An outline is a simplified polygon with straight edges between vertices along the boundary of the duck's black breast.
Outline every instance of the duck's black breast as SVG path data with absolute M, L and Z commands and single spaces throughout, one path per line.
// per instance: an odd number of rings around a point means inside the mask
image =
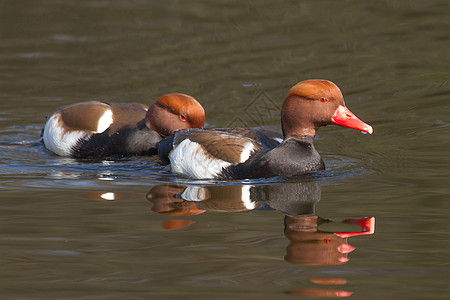
M 304 174 L 325 169 L 324 163 L 319 154 L 314 147 L 313 142 L 313 137 L 296 138 L 288 137 L 281 144 L 271 150 L 254 155 L 246 162 L 230 166 L 224 169 L 220 176 L 221 179 L 229 180 L 232 179 L 263 178 L 274 177 L 280 176 L 285 177 Z
M 177 131 L 175 133 L 163 139 L 156 144 L 157 153 L 162 163 L 163 164 L 168 165 L 166 164 L 170 164 L 169 155 L 172 150 L 173 150 L 175 137 L 177 135 Z
M 156 147 L 156 143 L 161 140 L 161 136 L 156 132 L 148 128 L 145 124 L 145 119 L 132 126 L 125 126 L 113 132 L 110 128 L 101 133 L 93 134 L 88 140 L 79 140 L 77 144 L 72 149 L 74 157 L 83 158 L 93 158 L 115 156 L 146 155 L 153 155 L 157 154 Z

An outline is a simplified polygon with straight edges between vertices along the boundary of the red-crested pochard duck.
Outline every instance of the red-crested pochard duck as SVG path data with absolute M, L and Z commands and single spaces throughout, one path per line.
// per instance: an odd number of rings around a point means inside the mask
M 150 106 L 138 103 L 110 103 L 94 101 L 77 103 L 58 108 L 48 116 L 43 132 L 43 141 L 46 148 L 57 155 L 84 158 L 156 154 L 156 143 L 176 130 L 191 128 L 203 128 L 205 119 L 204 109 L 196 99 L 184 94 L 174 93 L 161 96 L 157 101 Z
M 178 131 L 173 135 L 158 143 L 158 153 L 163 163 L 170 163 L 171 171 L 193 179 L 220 179 L 224 180 L 273 177 L 280 176 L 285 177 L 308 173 L 324 169 L 325 165 L 319 154 L 313 146 L 313 139 L 319 127 L 334 124 L 355 129 L 371 134 L 373 130 L 371 126 L 358 119 L 345 105 L 343 96 L 339 88 L 332 82 L 325 80 L 306 80 L 297 84 L 290 89 L 282 105 L 281 117 L 283 134 L 284 138 L 280 144 L 276 145 L 270 143 L 273 139 L 264 137 L 264 133 L 257 130 L 239 129 L 225 130 L 213 130 L 191 129 Z

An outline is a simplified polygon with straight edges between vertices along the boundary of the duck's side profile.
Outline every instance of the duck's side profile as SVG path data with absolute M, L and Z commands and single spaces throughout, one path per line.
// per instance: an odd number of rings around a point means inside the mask
M 77 103 L 60 107 L 49 115 L 42 134 L 44 144 L 46 148 L 57 155 L 82 158 L 93 158 L 113 156 L 122 156 L 152 154 L 156 154 L 156 143 L 163 138 L 172 134 L 175 130 L 191 128 L 203 128 L 205 117 L 204 109 L 197 100 L 190 96 L 184 94 L 174 93 L 161 96 L 150 106 L 138 103 L 110 103 L 94 101 Z
M 222 130 L 213 130 L 191 129 L 178 131 L 173 135 L 158 143 L 158 153 L 162 161 L 170 164 L 171 171 L 190 178 L 199 179 L 219 179 L 224 180 L 274 177 L 279 176 L 286 177 L 313 172 L 324 169 L 325 165 L 313 144 L 314 137 L 319 127 L 334 124 L 355 129 L 371 134 L 373 130 L 371 126 L 358 119 L 345 105 L 343 96 L 339 88 L 332 82 L 325 80 L 306 80 L 297 84 L 290 89 L 283 103 L 281 114 L 282 120 L 283 141 L 279 143 L 268 143 L 269 138 L 263 138 L 264 133 L 244 129 Z

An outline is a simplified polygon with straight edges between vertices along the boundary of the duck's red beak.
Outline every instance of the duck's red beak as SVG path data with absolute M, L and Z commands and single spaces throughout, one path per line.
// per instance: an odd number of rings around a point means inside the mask
M 366 133 L 372 134 L 373 132 L 373 128 L 369 125 L 365 123 L 362 121 L 352 113 L 349 109 L 344 106 L 340 105 L 337 109 L 335 113 L 331 118 L 332 122 L 338 125 L 350 128 L 359 130 Z

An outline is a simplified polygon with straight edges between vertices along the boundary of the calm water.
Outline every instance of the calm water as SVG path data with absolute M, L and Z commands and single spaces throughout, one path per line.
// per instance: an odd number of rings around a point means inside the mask
M 0 289 L 2 299 L 289 299 L 296 297 L 347 297 L 358 299 L 447 299 L 449 292 L 449 207 L 450 146 L 448 1 L 260 1 L 253 4 L 239 1 L 63 1 L 59 0 L 5 1 L 0 2 Z M 328 167 L 327 171 L 303 178 L 223 183 L 189 181 L 165 172 L 155 157 L 135 157 L 112 161 L 59 158 L 46 151 L 38 141 L 47 114 L 59 106 L 83 100 L 134 101 L 149 104 L 163 93 L 182 92 L 194 95 L 206 108 L 208 127 L 261 126 L 279 131 L 279 109 L 289 86 L 307 78 L 326 78 L 340 85 L 350 110 L 375 128 L 372 136 L 335 126 L 320 129 L 316 144 Z

